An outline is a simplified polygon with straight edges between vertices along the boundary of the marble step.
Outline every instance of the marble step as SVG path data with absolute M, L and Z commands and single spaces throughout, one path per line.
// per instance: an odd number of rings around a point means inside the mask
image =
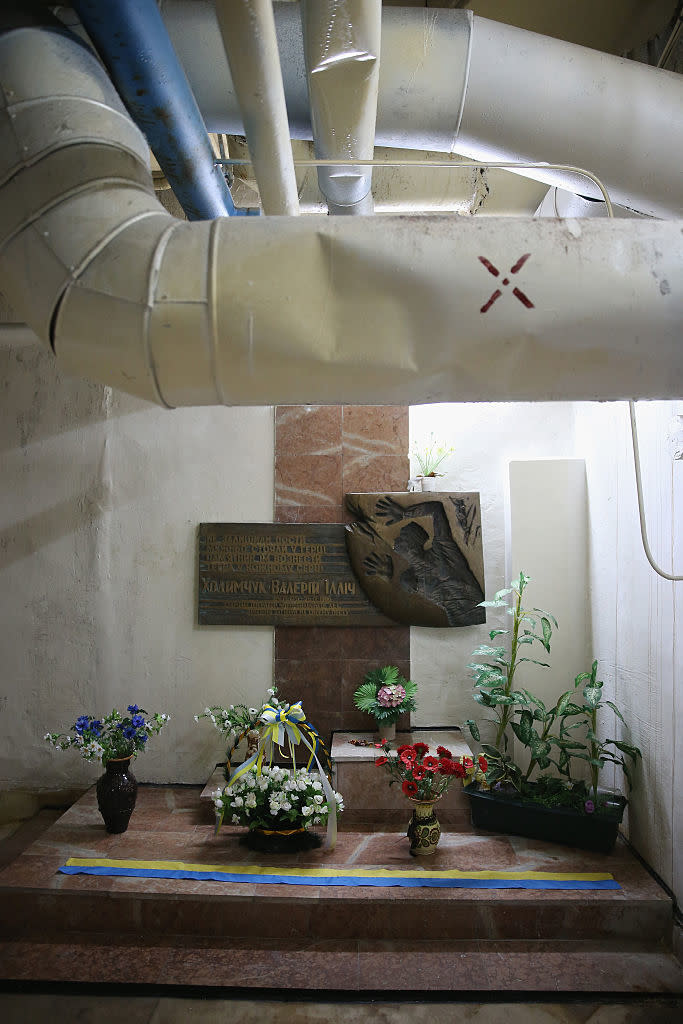
M 622 888 L 611 891 L 506 890 L 266 885 L 232 882 L 203 882 L 181 879 L 64 875 L 57 871 L 69 856 L 178 861 L 207 864 L 259 863 L 267 866 L 414 867 L 421 861 L 410 857 L 404 832 L 341 829 L 335 851 L 316 850 L 291 855 L 253 854 L 240 842 L 244 830 L 226 827 L 214 837 L 211 808 L 199 800 L 199 787 L 140 786 L 137 805 L 126 834 L 109 835 L 104 831 L 93 787 L 0 874 L 0 940 L 58 943 L 72 935 L 82 944 L 108 942 L 131 943 L 142 935 L 152 947 L 172 936 L 182 936 L 189 947 L 230 937 L 250 942 L 408 942 L 465 943 L 475 953 L 483 942 L 545 941 L 550 952 L 557 943 L 592 941 L 662 953 L 672 948 L 672 905 L 669 897 L 620 842 L 611 855 L 589 853 L 517 837 L 444 829 L 437 853 L 422 867 L 497 870 L 610 871 Z
M 490 995 L 520 992 L 557 997 L 563 994 L 575 998 L 583 994 L 680 996 L 683 992 L 683 969 L 670 952 L 594 948 L 594 944 L 550 951 L 503 944 L 488 947 L 484 942 L 477 951 L 456 943 L 340 941 L 251 941 L 235 937 L 203 944 L 174 940 L 154 945 L 141 936 L 129 942 L 112 942 L 102 935 L 98 941 L 0 942 L 0 980 L 15 982 L 82 983 L 115 984 L 122 987 L 142 985 L 260 990 L 266 993 L 289 991 L 326 992 L 326 999 L 355 992 L 386 998 L 386 993 L 479 993 Z

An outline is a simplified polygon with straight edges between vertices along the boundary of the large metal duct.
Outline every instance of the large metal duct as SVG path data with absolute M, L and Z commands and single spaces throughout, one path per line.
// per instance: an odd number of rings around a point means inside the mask
M 613 202 L 650 216 L 683 217 L 683 120 L 683 76 L 474 16 L 466 10 L 384 7 L 382 11 L 382 49 L 375 144 L 381 146 L 461 154 L 485 163 L 493 161 L 545 162 L 585 167 L 606 182 Z M 212 0 L 162 0 L 161 9 L 176 50 L 182 61 L 209 130 L 241 134 L 243 128 L 220 38 Z M 292 138 L 312 138 L 301 27 L 297 3 L 274 3 L 275 17 Z M 519 173 L 594 198 L 601 198 L 598 189 L 572 173 L 540 168 Z
M 127 115 L 103 67 L 80 42 L 60 32 L 21 27 L 0 36 L 0 278 L 9 303 L 56 353 L 64 370 L 167 405 L 315 403 L 406 404 L 463 400 L 673 398 L 683 393 L 683 355 L 681 351 L 683 234 L 680 223 L 650 220 L 555 220 L 449 218 L 219 218 L 211 222 L 184 223 L 168 215 L 154 198 L 146 142 Z

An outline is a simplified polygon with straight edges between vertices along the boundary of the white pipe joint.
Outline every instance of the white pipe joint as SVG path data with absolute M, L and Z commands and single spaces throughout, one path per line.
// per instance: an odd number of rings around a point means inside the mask
M 302 0 L 301 9 L 305 61 L 316 157 L 323 159 L 339 158 L 368 160 L 373 158 L 379 77 L 382 12 L 380 0 Z M 370 168 L 342 165 L 318 168 L 319 187 L 328 202 L 330 214 L 369 214 L 373 212 L 371 192 L 372 172 Z
M 216 11 L 233 81 L 243 118 L 245 133 L 259 189 L 263 211 L 267 214 L 297 215 L 300 211 L 275 26 L 271 0 L 217 0 Z

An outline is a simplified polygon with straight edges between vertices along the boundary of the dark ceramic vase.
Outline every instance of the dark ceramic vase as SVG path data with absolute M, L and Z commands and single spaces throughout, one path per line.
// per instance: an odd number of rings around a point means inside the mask
M 110 833 L 122 833 L 126 831 L 136 802 L 138 783 L 129 766 L 131 757 L 108 760 L 106 764 L 106 772 L 98 779 L 96 787 L 98 806 L 104 820 L 106 831 Z

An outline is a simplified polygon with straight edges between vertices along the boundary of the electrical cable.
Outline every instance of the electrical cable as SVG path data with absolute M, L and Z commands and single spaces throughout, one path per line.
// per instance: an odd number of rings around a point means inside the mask
M 670 574 L 661 569 L 655 562 L 649 546 L 644 508 L 639 450 L 636 421 L 635 402 L 630 399 L 629 406 L 634 457 L 634 463 L 641 535 L 644 551 L 651 566 L 656 573 L 665 579 L 674 582 L 683 581 L 683 576 Z
M 585 169 L 577 166 L 544 162 L 492 162 L 469 160 L 447 160 L 430 158 L 420 159 L 343 159 L 294 159 L 294 165 L 302 167 L 369 166 L 374 168 L 387 167 L 436 167 L 451 168 L 469 167 L 490 169 L 495 168 L 511 170 L 522 169 L 542 169 L 559 170 L 581 175 L 593 181 L 602 194 L 606 207 L 608 216 L 613 216 L 613 207 L 606 187 L 596 175 Z M 251 160 L 215 160 L 219 164 L 251 165 Z

